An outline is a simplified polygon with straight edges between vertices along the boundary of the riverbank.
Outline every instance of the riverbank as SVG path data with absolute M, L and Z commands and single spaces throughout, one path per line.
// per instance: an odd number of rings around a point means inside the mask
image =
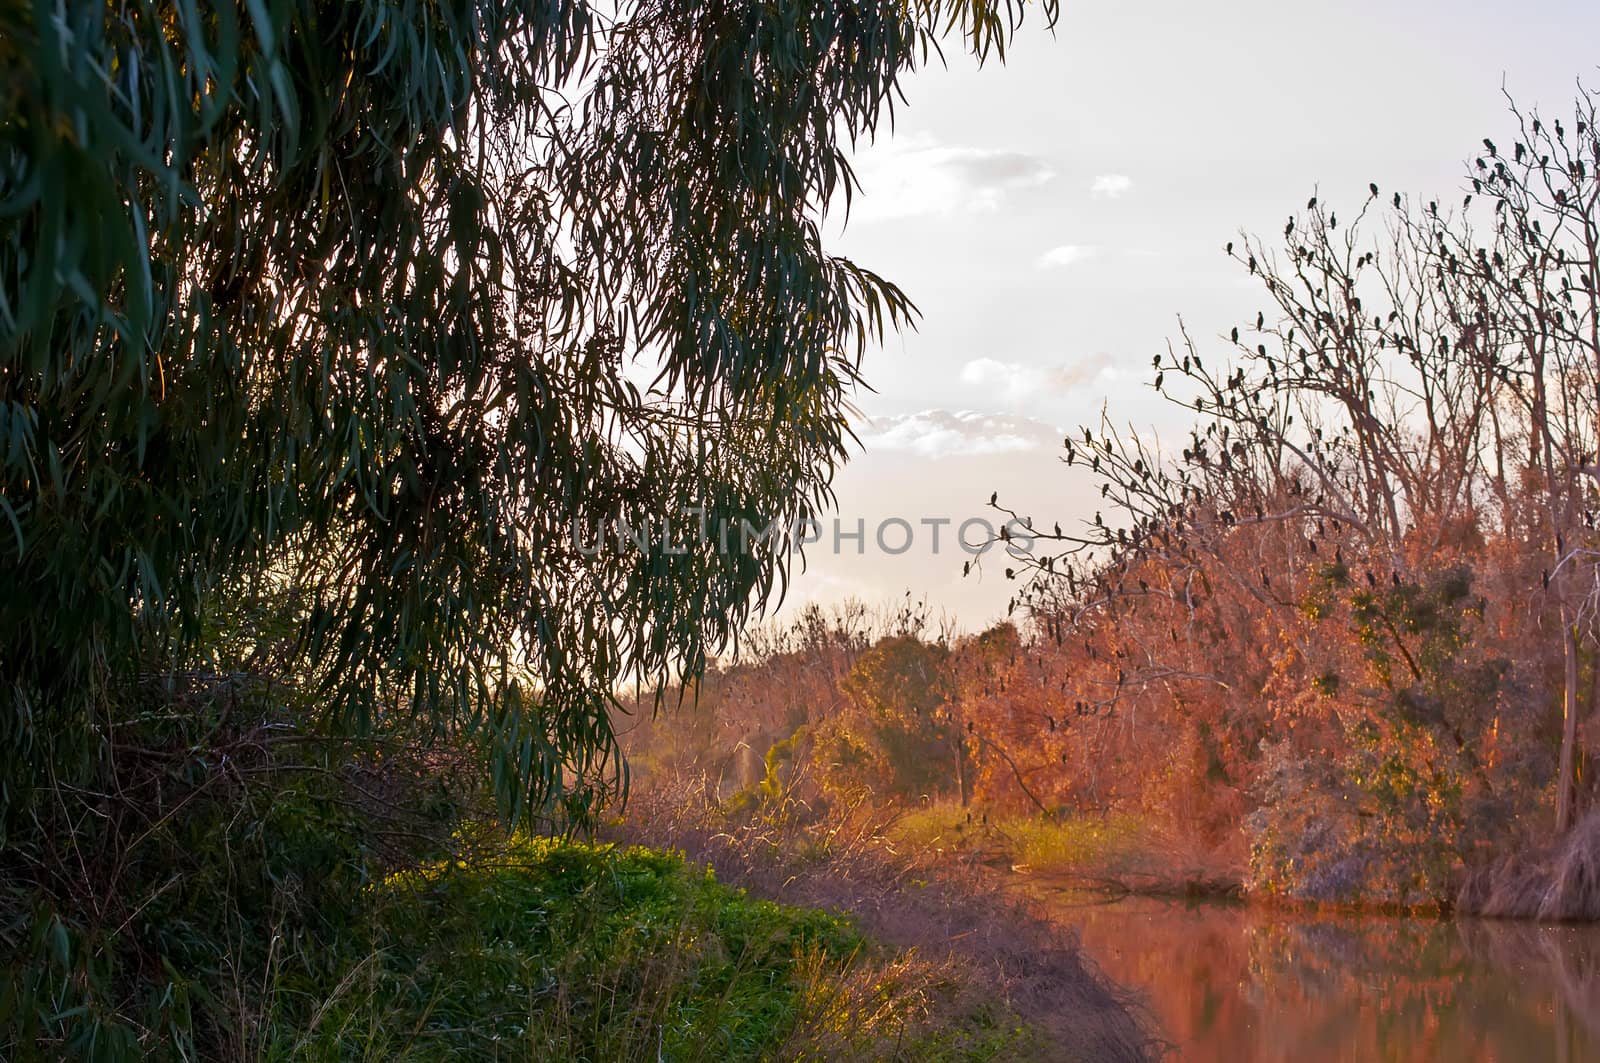
M 1475 1058 L 1559 1061 L 1600 1057 L 1600 982 L 1593 975 L 1600 952 L 1600 927 L 1413 913 L 1243 897 L 1241 865 L 1228 865 L 1227 853 L 1171 837 L 1135 817 L 1117 814 L 1047 820 L 1040 817 L 989 815 L 945 802 L 908 810 L 886 828 L 895 846 L 985 874 L 995 892 L 1025 898 L 1031 909 L 1073 934 L 1087 962 L 1142 1000 L 1162 1036 L 1186 1061 L 1223 1063 L 1244 1059 L 1307 1063 L 1376 1058 L 1411 1060 Z M 1582 826 L 1543 860 L 1508 863 L 1507 881 L 1552 883 L 1559 867 L 1582 868 Z
M 1010 1017 L 1002 1025 L 1019 1027 L 1019 1036 L 999 1058 L 1029 1060 L 1135 1061 L 1159 1055 L 1159 1044 L 1133 997 L 1086 962 L 1070 929 L 1045 917 L 1023 898 L 995 888 L 985 870 L 896 846 L 886 832 L 896 817 L 861 805 L 816 815 L 799 803 L 740 813 L 726 811 L 704 788 L 681 784 L 643 788 L 632 796 L 625 815 L 607 825 L 603 836 L 622 843 L 642 843 L 683 852 L 691 862 L 710 865 L 719 881 L 746 888 L 752 896 L 845 914 L 864 935 L 940 973 L 938 1015 L 968 1025 L 962 1015 Z M 901 1052 L 896 1058 L 926 1058 Z
M 1243 862 L 1225 849 L 1173 838 L 1137 817 L 1121 813 L 1053 819 L 1024 815 L 995 815 L 942 801 L 902 812 L 887 829 L 890 839 L 908 851 L 926 852 L 1022 876 L 1053 889 L 1091 891 L 1111 895 L 1238 899 L 1244 896 Z
M 1105 897 L 1133 896 L 1240 901 L 1267 908 L 1377 915 L 1464 916 L 1545 922 L 1600 923 L 1600 812 L 1590 812 L 1564 836 L 1541 849 L 1512 853 L 1462 873 L 1455 894 L 1436 903 L 1404 906 L 1359 901 L 1329 902 L 1247 894 L 1242 855 L 1224 846 L 1209 847 L 1156 828 L 1137 816 L 1120 813 L 1052 819 L 1027 815 L 994 815 L 941 801 L 903 812 L 887 826 L 888 837 L 905 850 L 932 853 L 1004 874 L 1030 890 L 1096 893 Z

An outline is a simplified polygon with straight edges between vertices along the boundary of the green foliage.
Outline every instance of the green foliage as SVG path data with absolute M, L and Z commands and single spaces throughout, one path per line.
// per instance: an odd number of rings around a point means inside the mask
M 764 757 L 764 775 L 760 785 L 763 798 L 770 803 L 780 801 L 786 793 L 788 780 L 801 756 L 803 748 L 809 737 L 808 727 L 800 726 L 788 737 L 770 747 Z
M 839 917 L 753 900 L 664 853 L 523 839 L 473 863 L 451 863 L 391 877 L 374 889 L 368 951 L 344 957 L 342 977 L 278 994 L 271 1020 L 277 1029 L 266 1058 L 489 1058 L 632 1059 L 768 1058 L 799 1019 L 805 968 L 814 956 L 842 966 L 863 946 L 859 937 Z
M 862 786 L 887 796 L 913 798 L 951 787 L 955 782 L 960 731 L 948 709 L 955 697 L 948 649 L 924 642 L 911 634 L 885 638 L 863 654 L 839 685 L 845 705 L 830 722 L 823 743 L 835 784 Z
M 1482 618 L 1483 601 L 1473 595 L 1471 569 L 1457 567 L 1388 586 L 1345 590 L 1342 602 L 1330 595 L 1324 622 L 1353 625 L 1368 684 L 1348 683 L 1332 670 L 1311 681 L 1317 696 L 1333 701 L 1341 729 L 1336 756 L 1323 749 L 1297 750 L 1287 739 L 1264 744 L 1261 807 L 1250 816 L 1252 889 L 1326 901 L 1366 900 L 1403 905 L 1447 903 L 1458 881 L 1467 840 L 1499 816 L 1504 799 L 1490 783 L 1479 753 L 1463 736 L 1483 733 L 1499 707 L 1504 663 L 1474 650 L 1474 624 Z
M 763 757 L 764 772 L 760 780 L 735 794 L 729 803 L 728 811 L 734 815 L 754 813 L 780 820 L 797 812 L 797 805 L 792 799 L 790 791 L 797 771 L 809 748 L 810 730 L 803 724 L 787 737 L 771 745 Z
M 640 549 L 585 552 L 575 532 L 704 512 L 711 527 L 792 523 L 820 505 L 847 442 L 843 401 L 865 343 L 908 320 L 912 307 L 894 286 L 823 248 L 820 219 L 853 189 L 845 149 L 877 129 L 901 77 L 956 31 L 979 57 L 1002 53 L 1021 3 L 707 6 L 642 2 L 609 14 L 582 3 L 507 0 L 37 3 L 0 6 L 0 563 L 10 591 L 0 603 L 0 827 L 11 827 L 30 788 L 52 773 L 88 771 L 103 755 L 92 721 L 136 674 L 191 667 L 217 590 L 268 581 L 286 588 L 296 635 L 279 665 L 344 730 L 362 734 L 380 714 L 420 714 L 442 731 L 488 734 L 508 813 L 527 813 L 617 770 L 605 706 L 618 680 L 693 673 L 784 580 L 789 558 L 776 539 L 722 552 L 712 536 L 677 553 L 657 522 Z M 643 389 L 624 371 L 631 364 L 656 377 Z
M 834 914 L 773 904 L 717 884 L 708 871 L 661 852 L 504 835 L 470 821 L 452 837 L 443 828 L 460 821 L 429 792 L 385 791 L 420 813 L 395 822 L 393 809 L 361 808 L 352 781 L 378 782 L 330 758 L 330 772 L 257 773 L 266 765 L 244 759 L 245 789 L 217 788 L 213 775 L 197 775 L 206 789 L 168 792 L 177 805 L 130 845 L 110 831 L 84 833 L 85 854 L 86 888 L 104 893 L 113 930 L 88 918 L 88 903 L 42 903 L 25 921 L 0 927 L 8 961 L 0 968 L 0 1055 L 7 1059 L 365 1059 L 516 1058 L 591 1060 L 838 1058 L 892 1042 L 920 1059 L 981 1059 L 1021 1043 L 1024 1033 L 999 1005 L 918 1027 L 935 986 Z M 8 868 L 3 887 L 9 908 L 24 882 Z

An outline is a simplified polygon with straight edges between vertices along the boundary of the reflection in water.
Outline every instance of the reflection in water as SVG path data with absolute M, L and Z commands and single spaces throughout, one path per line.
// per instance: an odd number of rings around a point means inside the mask
M 1295 913 L 1247 906 L 1131 898 L 1112 902 L 1057 893 L 1047 903 L 1063 922 L 1077 926 L 1086 951 L 1115 982 L 1143 993 L 1166 1038 L 1175 1044 L 1183 1061 L 1443 1060 L 1558 1061 L 1600 1060 L 1600 927 L 1563 927 L 1471 920 L 1461 921 Z

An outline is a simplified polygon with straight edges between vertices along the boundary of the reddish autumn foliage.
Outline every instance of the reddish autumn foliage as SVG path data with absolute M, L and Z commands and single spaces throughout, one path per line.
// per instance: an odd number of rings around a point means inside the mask
M 1566 123 L 1519 112 L 1509 154 L 1486 140 L 1460 206 L 1383 196 L 1374 185 L 1343 226 L 1334 207 L 1315 198 L 1285 225 L 1280 247 L 1246 237 L 1226 250 L 1263 287 L 1265 305 L 1215 352 L 1188 334 L 1153 365 L 1154 387 L 1193 416 L 1192 433 L 1175 453 L 1106 419 L 1066 439 L 1064 458 L 1093 477 L 1102 510 L 1080 528 L 1062 529 L 995 500 L 1012 533 L 993 544 L 1020 585 L 1012 623 L 967 638 L 931 637 L 916 611 L 875 627 L 858 608 L 829 619 L 816 612 L 704 687 L 752 753 L 736 784 L 813 800 L 842 785 L 866 786 L 885 801 L 941 796 L 1040 814 L 1134 812 L 1180 836 L 1234 855 L 1255 891 L 1324 900 L 1424 904 L 1449 900 L 1466 870 L 1564 832 L 1591 796 L 1591 746 L 1600 742 L 1600 532 L 1600 175 L 1599 95 L 1582 95 Z M 761 758 L 782 740 L 781 765 Z

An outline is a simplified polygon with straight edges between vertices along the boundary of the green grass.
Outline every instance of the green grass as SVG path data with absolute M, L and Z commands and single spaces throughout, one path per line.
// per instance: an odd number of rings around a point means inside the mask
M 958 1022 L 934 1021 L 940 977 L 872 946 L 843 917 L 759 900 L 715 882 L 710 873 L 657 851 L 518 838 L 491 857 L 398 875 L 372 886 L 370 936 L 313 978 L 286 978 L 273 986 L 260 1057 L 271 1059 L 377 1059 L 748 1060 L 782 1058 L 878 1058 L 883 1044 L 898 1043 L 902 1059 L 1006 1059 L 1028 1036 L 1000 1007 L 965 1008 Z
M 503 835 L 443 807 L 435 817 L 375 822 L 353 803 L 337 772 L 241 776 L 254 785 L 192 789 L 155 828 L 118 849 L 116 834 L 91 835 L 81 857 L 110 878 L 17 874 L 32 867 L 11 851 L 0 872 L 0 1060 L 467 1060 L 655 1061 L 825 1059 L 985 1060 L 1039 1057 L 1039 1041 L 989 983 L 955 967 L 869 941 L 846 916 L 764 901 L 715 881 L 706 869 L 662 851 Z

